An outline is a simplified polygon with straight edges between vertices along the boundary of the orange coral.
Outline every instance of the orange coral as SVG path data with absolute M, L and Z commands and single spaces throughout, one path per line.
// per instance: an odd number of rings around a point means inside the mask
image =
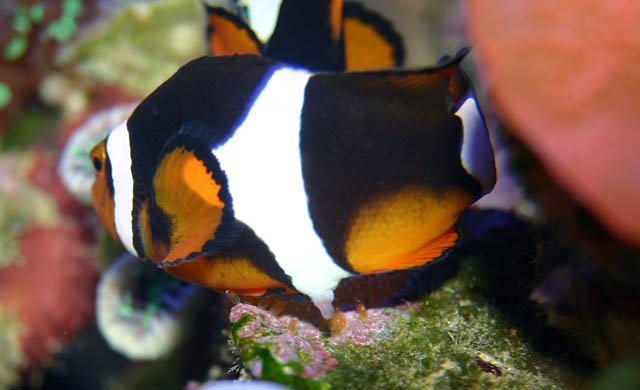
M 640 98 L 640 74 L 637 69 L 640 58 L 640 25 L 636 20 L 640 10 L 640 2 L 588 0 L 578 2 L 471 0 L 469 4 L 469 26 L 491 93 L 501 113 L 519 137 L 533 149 L 554 178 L 580 202 L 586 206 L 618 237 L 640 246 L 640 134 L 637 130 L 636 106 Z

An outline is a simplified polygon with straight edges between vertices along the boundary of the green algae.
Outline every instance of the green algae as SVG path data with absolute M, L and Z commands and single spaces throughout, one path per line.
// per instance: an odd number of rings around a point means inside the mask
M 552 359 L 539 355 L 533 351 L 530 343 L 515 329 L 507 318 L 485 298 L 474 292 L 475 283 L 479 280 L 476 268 L 471 265 L 474 259 L 467 259 L 457 276 L 429 295 L 412 310 L 409 316 L 401 317 L 391 330 L 392 336 L 373 345 L 334 347 L 331 352 L 339 363 L 328 375 L 327 380 L 335 386 L 363 389 L 458 389 L 463 388 L 486 389 L 500 388 L 523 389 L 560 389 L 565 388 L 558 375 L 559 367 Z M 488 363 L 500 371 L 486 372 L 482 367 Z
M 407 284 L 416 290 L 405 297 L 415 297 L 405 304 L 383 309 L 381 314 L 389 318 L 384 330 L 368 344 L 337 344 L 320 332 L 298 332 L 309 341 L 321 343 L 337 363 L 318 380 L 334 389 L 350 388 L 355 389 L 553 389 L 584 388 L 596 367 L 563 332 L 548 325 L 542 311 L 530 298 L 535 276 L 535 241 L 527 227 L 505 213 L 469 213 L 464 216 L 466 241 L 447 260 L 412 272 L 414 276 Z M 256 338 L 246 348 L 254 347 L 261 342 Z M 243 360 L 247 371 L 252 367 Z M 251 333 L 261 332 L 259 328 Z
M 75 63 L 75 70 L 85 78 L 107 84 L 119 86 L 133 94 L 141 96 L 148 94 L 186 62 L 207 53 L 205 38 L 205 16 L 201 4 L 196 0 L 169 0 L 158 2 L 139 2 L 124 6 L 112 17 L 97 28 L 86 34 L 86 38 L 72 45 L 67 46 L 60 54 L 56 61 L 62 64 Z
M 395 317 L 390 325 L 388 336 L 367 345 L 331 345 L 328 338 L 320 337 L 314 339 L 324 344 L 338 364 L 321 379 L 306 384 L 297 369 L 278 362 L 271 354 L 270 346 L 239 338 L 237 332 L 254 317 L 245 315 L 231 325 L 232 338 L 238 344 L 241 360 L 248 370 L 253 359 L 260 359 L 264 367 L 259 378 L 273 381 L 299 389 L 407 389 L 496 389 L 500 388 L 521 389 L 565 389 L 563 366 L 551 357 L 536 352 L 530 336 L 518 328 L 492 300 L 478 291 L 490 285 L 487 278 L 492 271 L 471 256 L 462 261 L 458 273 L 418 302 L 384 310 Z
M 23 332 L 23 328 L 16 314 L 6 310 L 0 306 L 0 350 L 3 353 L 0 353 L 0 390 L 9 389 L 19 378 L 20 372 L 26 365 L 26 358 L 23 353 L 20 341 L 20 336 Z
M 242 361 L 249 362 L 257 358 L 262 364 L 262 368 L 261 379 L 275 382 L 300 390 L 327 390 L 331 388 L 328 384 L 323 384 L 322 382 L 302 377 L 303 370 L 303 366 L 300 362 L 290 361 L 282 363 L 272 355 L 269 343 L 251 348 L 242 355 Z
M 292 360 L 285 362 L 280 362 L 277 357 L 273 355 L 272 349 L 278 347 L 271 343 L 253 343 L 249 340 L 239 336 L 238 331 L 256 317 L 245 313 L 236 321 L 230 324 L 231 338 L 234 344 L 233 349 L 239 356 L 241 361 L 246 367 L 257 361 L 261 363 L 261 369 L 260 378 L 264 380 L 276 382 L 299 390 L 328 390 L 332 387 L 327 383 L 309 378 L 303 376 L 304 365 L 308 358 L 308 354 L 296 347 L 296 355 L 300 358 L 300 362 Z M 260 337 L 275 335 L 279 335 L 277 332 L 271 331 L 264 332 L 260 329 Z

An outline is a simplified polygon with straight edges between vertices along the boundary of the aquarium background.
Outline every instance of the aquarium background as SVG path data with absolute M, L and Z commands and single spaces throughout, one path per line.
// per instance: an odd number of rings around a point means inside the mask
M 492 136 L 499 176 L 496 188 L 461 217 L 462 243 L 443 261 L 420 269 L 343 282 L 336 295 L 344 314 L 342 331 L 330 331 L 308 309 L 308 301 L 234 299 L 179 281 L 129 255 L 109 237 L 96 216 L 88 196 L 93 173 L 87 153 L 145 97 L 187 61 L 208 53 L 205 12 L 199 0 L 3 0 L 0 4 L 0 389 L 210 389 L 233 385 L 223 380 L 241 380 L 243 388 L 271 388 L 259 379 L 294 389 L 500 389 L 638 389 L 640 383 L 640 138 L 634 114 L 640 93 L 640 25 L 635 21 L 640 5 L 631 1 L 542 2 L 533 0 L 372 0 L 360 2 L 389 19 L 405 41 L 406 68 L 434 65 L 440 56 L 470 45 L 473 50 L 463 63 L 472 78 Z

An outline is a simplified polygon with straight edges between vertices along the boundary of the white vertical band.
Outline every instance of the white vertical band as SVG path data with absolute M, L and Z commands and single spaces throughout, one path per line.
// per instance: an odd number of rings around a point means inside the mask
M 106 145 L 107 154 L 112 166 L 112 178 L 114 190 L 114 218 L 116 231 L 121 242 L 128 251 L 132 254 L 138 256 L 133 244 L 133 224 L 132 220 L 133 200 L 133 184 L 131 152 L 129 140 L 129 133 L 125 121 L 113 130 L 108 137 Z
M 309 72 L 288 68 L 281 68 L 274 72 L 252 105 L 246 118 L 239 126 L 232 137 L 223 145 L 213 151 L 227 176 L 236 218 L 248 224 L 267 245 L 286 274 L 291 277 L 293 285 L 298 291 L 310 296 L 325 317 L 333 315 L 331 304 L 333 292 L 339 281 L 350 274 L 335 263 L 328 254 L 321 240 L 316 233 L 310 216 L 302 172 L 300 145 L 300 128 L 305 89 L 310 76 Z

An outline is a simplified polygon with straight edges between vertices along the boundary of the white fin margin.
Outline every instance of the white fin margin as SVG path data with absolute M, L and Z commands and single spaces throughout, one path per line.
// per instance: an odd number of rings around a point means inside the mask
M 474 97 L 468 97 L 455 114 L 461 119 L 463 127 L 463 141 L 461 151 L 461 159 L 464 169 L 481 183 L 483 188 L 483 195 L 491 191 L 495 185 L 496 179 L 496 171 L 493 150 L 486 125 L 481 112 Z

